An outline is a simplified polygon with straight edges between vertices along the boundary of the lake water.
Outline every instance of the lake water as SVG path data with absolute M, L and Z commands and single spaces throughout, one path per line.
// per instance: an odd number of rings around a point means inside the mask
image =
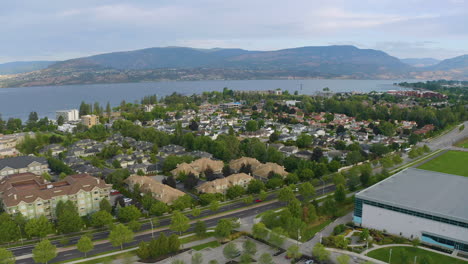
M 158 98 L 176 92 L 188 95 L 205 91 L 220 91 L 225 87 L 235 90 L 273 90 L 279 88 L 292 92 L 297 91 L 301 94 L 314 94 L 328 86 L 332 92 L 358 92 L 385 91 L 397 88 L 391 84 L 398 82 L 412 80 L 341 80 L 316 79 L 312 80 L 257 80 L 207 81 L 182 81 L 160 82 L 132 83 L 110 84 L 80 85 L 7 88 L 0 89 L 0 112 L 3 118 L 16 117 L 25 120 L 31 111 L 37 111 L 40 117 L 46 116 L 55 120 L 55 110 L 78 108 L 81 100 L 89 103 L 98 102 L 103 106 L 109 101 L 113 107 L 117 105 L 123 100 L 130 102 L 140 100 L 143 96 L 157 94 Z M 302 91 L 300 88 L 302 83 Z

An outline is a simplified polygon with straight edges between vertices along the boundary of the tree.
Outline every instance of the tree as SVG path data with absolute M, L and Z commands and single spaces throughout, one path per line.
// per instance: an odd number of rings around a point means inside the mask
M 278 200 L 284 202 L 288 202 L 292 200 L 295 196 L 293 192 L 290 187 L 287 186 L 287 187 L 281 189 L 278 194 Z
M 341 184 L 339 184 L 336 188 L 334 195 L 335 201 L 339 203 L 344 202 L 346 198 L 346 192 L 345 187 Z
M 8 243 L 12 241 L 15 241 L 20 238 L 20 227 L 8 213 L 5 212 L 0 215 L 0 242 L 3 243 Z
M 234 227 L 234 225 L 231 219 L 221 219 L 218 223 L 215 229 L 215 236 L 218 238 L 224 239 L 228 237 L 231 233 Z
M 113 218 L 111 214 L 109 212 L 105 211 L 100 211 L 93 213 L 91 216 L 91 225 L 95 227 L 99 227 L 110 226 L 113 222 Z
M 118 219 L 123 222 L 129 222 L 133 220 L 138 220 L 141 216 L 141 212 L 136 206 L 132 205 L 131 205 L 119 209 L 118 214 Z
M 77 249 L 81 252 L 85 254 L 85 258 L 87 257 L 87 253 L 93 249 L 94 247 L 93 243 L 90 237 L 85 235 L 78 240 L 77 245 Z
M 269 237 L 268 241 L 276 247 L 280 249 L 283 244 L 285 239 L 280 233 L 273 231 L 271 231 Z
M 242 186 L 236 185 L 227 189 L 226 194 L 227 198 L 232 199 L 236 198 L 245 194 L 245 190 Z
M 260 197 L 258 198 L 262 201 L 266 200 L 268 195 L 267 192 L 266 192 L 263 190 L 261 190 L 258 197 Z
M 168 177 L 163 179 L 162 183 L 170 186 L 173 188 L 176 188 L 176 181 L 175 179 L 172 175 Z
M 249 182 L 247 189 L 247 193 L 251 194 L 255 194 L 260 193 L 260 191 L 265 189 L 265 187 L 262 181 L 255 179 Z
M 326 261 L 328 260 L 330 256 L 330 252 L 327 250 L 326 249 L 322 244 L 318 243 L 313 247 L 312 252 L 313 256 L 317 256 L 315 257 L 320 261 Z
M 253 120 L 249 120 L 249 122 L 248 120 L 245 126 L 246 131 L 251 132 L 257 131 L 258 129 L 258 125 L 257 121 Z
M 197 252 L 198 253 L 193 254 L 191 260 L 191 264 L 202 264 L 203 262 L 203 257 L 201 253 Z
M 266 228 L 265 224 L 261 222 L 254 224 L 252 228 L 252 233 L 255 238 L 265 240 L 268 234 L 268 230 Z
M 190 222 L 189 218 L 187 218 L 184 214 L 177 210 L 176 211 L 175 210 L 171 219 L 170 229 L 174 231 L 179 232 L 179 234 L 183 234 L 181 233 L 184 232 L 190 227 L 189 221 Z
M 240 253 L 235 243 L 230 242 L 232 243 L 228 243 L 223 249 L 223 255 L 228 259 L 233 259 L 238 256 L 239 256 L 239 252 Z
M 56 208 L 57 228 L 58 232 L 65 234 L 80 231 L 83 226 L 83 222 L 74 203 L 70 200 L 66 201 L 67 202 L 59 201 L 57 204 Z
M 256 254 L 257 250 L 256 243 L 249 239 L 247 239 L 243 244 L 243 249 L 245 254 L 254 255 Z
M 65 121 L 63 116 L 59 116 L 57 119 L 57 123 L 60 127 L 61 126 L 63 125 Z
M 368 239 L 370 234 L 368 229 L 363 229 L 360 235 L 360 239 L 364 241 L 368 241 L 366 240 Z
M 199 127 L 199 124 L 194 120 L 193 119 L 189 125 L 189 128 L 193 131 L 197 131 Z
M 258 260 L 259 264 L 274 264 L 274 262 L 272 258 L 271 254 L 267 253 L 263 253 Z
M 207 263 L 210 264 L 218 264 L 219 262 L 218 261 L 213 259 L 214 260 L 211 260 Z
M 127 225 L 133 232 L 136 232 L 141 229 L 142 224 L 139 222 L 135 220 L 130 221 Z
M 204 237 L 206 233 L 206 223 L 203 221 L 197 221 L 195 224 L 194 230 L 196 235 L 199 237 Z
M 318 162 L 323 156 L 323 152 L 321 148 L 319 147 L 317 147 L 313 149 L 313 152 L 311 156 L 311 160 L 316 161 Z
M 160 216 L 169 211 L 169 207 L 164 203 L 159 201 L 155 201 L 151 206 L 151 207 L 149 211 L 150 214 L 156 216 Z
M 298 199 L 294 198 L 291 200 L 290 200 L 287 207 L 292 216 L 296 218 L 299 218 L 301 214 L 302 210 L 301 202 Z
M 420 245 L 421 241 L 418 239 L 420 238 L 416 238 L 411 241 L 411 242 L 414 247 L 418 247 Z
M 220 206 L 219 201 L 212 201 L 209 206 L 210 210 L 214 212 L 219 210 Z
M 25 230 L 26 234 L 30 237 L 36 237 L 43 238 L 48 234 L 52 233 L 53 231 L 53 226 L 45 216 L 41 216 L 37 218 L 33 218 L 28 221 L 25 226 Z
M 299 186 L 299 192 L 305 200 L 309 200 L 310 199 L 314 196 L 316 195 L 316 193 L 315 189 L 311 183 L 309 182 L 307 182 Z
M 350 259 L 351 258 L 347 255 L 343 254 L 337 257 L 337 259 L 338 263 L 341 264 L 348 264 Z
M 109 235 L 109 240 L 115 248 L 116 247 L 119 246 L 123 251 L 123 244 L 126 243 L 133 241 L 134 235 L 134 233 L 126 226 L 122 224 L 118 224 L 113 228 Z
M 249 254 L 245 253 L 240 256 L 240 262 L 238 263 L 245 264 L 251 264 L 252 262 L 252 256 Z
M 170 235 L 172 236 L 169 236 L 168 240 L 169 252 L 177 252 L 180 248 L 181 243 L 178 236 L 174 234 Z
M 199 208 L 194 208 L 191 213 L 193 217 L 198 217 L 201 213 L 201 209 Z
M 199 178 L 194 175 L 193 173 L 189 173 L 187 176 L 187 177 L 184 182 L 184 186 L 187 190 L 191 190 L 195 188 L 198 184 Z
M 0 264 L 14 264 L 16 261 L 14 254 L 11 251 L 4 248 L 0 248 Z
M 57 256 L 56 246 L 52 245 L 49 240 L 45 239 L 40 242 L 36 245 L 32 251 L 33 255 L 33 258 L 35 262 L 44 263 L 48 264 L 47 263 L 51 260 Z
M 299 250 L 299 246 L 295 244 L 294 244 L 289 247 L 288 246 L 287 253 L 287 257 L 295 259 L 301 257 L 302 254 L 301 254 Z

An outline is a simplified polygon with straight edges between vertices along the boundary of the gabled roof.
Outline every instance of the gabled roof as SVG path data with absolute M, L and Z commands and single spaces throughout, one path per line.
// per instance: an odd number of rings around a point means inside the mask
M 209 166 L 214 172 L 218 172 L 222 170 L 224 166 L 224 164 L 222 161 L 209 159 L 210 158 L 200 158 L 190 163 L 190 167 L 191 166 L 200 173 L 204 172 Z
M 0 170 L 7 167 L 15 169 L 25 168 L 29 165 L 34 162 L 41 163 L 39 164 L 44 165 L 48 164 L 46 159 L 42 157 L 28 156 L 19 156 L 17 157 L 16 157 L 0 159 Z
M 111 185 L 105 183 L 105 181 L 91 176 L 88 174 L 80 174 L 67 176 L 63 181 L 50 183 L 46 183 L 42 177 L 31 173 L 21 173 L 23 174 L 18 174 L 7 176 L 0 182 L 0 191 L 3 202 L 7 207 L 15 206 L 22 202 L 30 203 L 35 201 L 39 198 L 43 200 L 47 200 L 57 196 L 77 194 L 81 190 L 88 192 L 92 190 L 96 187 L 103 189 L 108 187 L 110 190 Z
M 266 178 L 268 177 L 270 172 L 273 171 L 273 173 L 278 174 L 284 177 L 288 174 L 283 166 L 281 166 L 275 163 L 267 162 L 269 163 L 262 164 L 257 167 L 253 172 L 253 175 L 264 178 Z
M 153 195 L 156 199 L 169 204 L 181 196 L 185 195 L 185 193 L 179 190 L 175 189 L 168 185 L 163 184 L 157 181 L 150 177 L 146 176 L 132 175 L 126 179 L 125 182 L 132 187 L 136 184 L 140 185 L 140 190 L 145 193 L 149 193 Z
M 231 161 L 229 164 L 230 168 L 236 171 L 238 171 L 241 169 L 242 165 L 250 165 L 252 169 L 253 170 L 257 168 L 261 163 L 257 159 L 248 157 L 242 157 L 240 158 L 235 160 L 231 160 Z
M 253 178 L 253 177 L 244 173 L 240 173 L 236 174 L 233 174 L 227 177 L 206 182 L 196 188 L 199 192 L 210 193 L 214 193 L 221 192 L 226 189 L 235 185 L 240 181 L 250 182 Z M 225 186 L 225 188 L 221 189 L 216 187 L 220 187 L 221 186 Z

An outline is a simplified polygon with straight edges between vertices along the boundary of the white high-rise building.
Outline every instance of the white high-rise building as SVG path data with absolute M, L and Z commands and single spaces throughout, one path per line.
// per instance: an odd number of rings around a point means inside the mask
M 76 109 L 73 109 L 69 110 L 61 110 L 56 112 L 56 119 L 59 120 L 57 119 L 61 116 L 63 117 L 65 122 L 76 121 L 80 120 L 79 115 L 79 111 Z

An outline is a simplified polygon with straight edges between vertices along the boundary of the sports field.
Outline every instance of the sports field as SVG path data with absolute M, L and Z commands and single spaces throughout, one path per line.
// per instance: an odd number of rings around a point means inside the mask
M 468 152 L 458 151 L 449 151 L 429 161 L 418 167 L 420 169 L 428 170 L 446 173 L 464 176 L 468 176 Z

